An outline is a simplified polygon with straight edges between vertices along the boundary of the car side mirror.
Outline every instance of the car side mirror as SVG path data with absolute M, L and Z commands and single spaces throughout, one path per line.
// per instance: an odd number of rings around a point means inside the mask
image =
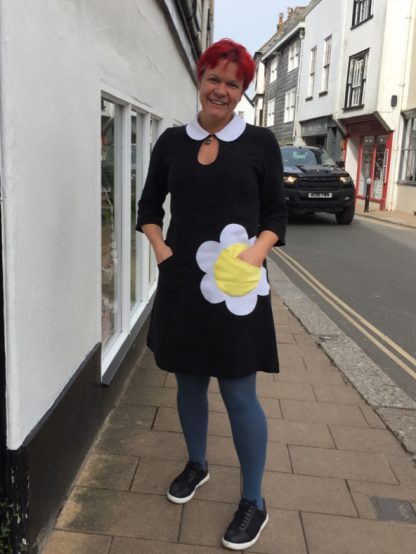
M 339 167 L 341 169 L 345 169 L 345 161 L 343 160 L 338 160 L 336 163 L 337 167 Z

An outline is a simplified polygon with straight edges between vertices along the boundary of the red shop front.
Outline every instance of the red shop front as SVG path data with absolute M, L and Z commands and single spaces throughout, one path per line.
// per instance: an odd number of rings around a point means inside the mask
M 352 118 L 343 122 L 347 129 L 347 150 L 349 154 L 356 153 L 356 171 L 355 180 L 358 199 L 365 199 L 367 188 L 369 185 L 369 198 L 372 203 L 378 204 L 381 211 L 385 209 L 389 177 L 390 164 L 393 132 L 384 128 L 380 121 L 374 117 L 364 116 L 360 118 Z

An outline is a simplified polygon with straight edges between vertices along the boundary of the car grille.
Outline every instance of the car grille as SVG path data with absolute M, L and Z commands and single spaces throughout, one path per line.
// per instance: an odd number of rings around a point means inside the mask
M 340 183 L 337 177 L 329 176 L 317 176 L 299 177 L 296 184 L 299 190 L 309 190 L 332 191 L 340 189 Z

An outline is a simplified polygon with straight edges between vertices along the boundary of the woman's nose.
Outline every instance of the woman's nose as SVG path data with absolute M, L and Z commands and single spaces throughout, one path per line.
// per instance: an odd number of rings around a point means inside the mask
M 226 89 L 225 83 L 221 82 L 219 82 L 216 87 L 215 90 L 216 93 L 220 95 L 225 95 Z

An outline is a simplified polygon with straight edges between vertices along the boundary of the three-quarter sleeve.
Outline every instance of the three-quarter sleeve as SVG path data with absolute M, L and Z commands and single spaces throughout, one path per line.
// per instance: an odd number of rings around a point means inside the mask
M 164 211 L 163 206 L 168 191 L 167 180 L 167 170 L 165 146 L 167 131 L 165 131 L 159 138 L 153 148 L 150 159 L 149 167 L 143 191 L 140 199 L 138 203 L 136 230 L 142 232 L 142 226 L 146 224 L 155 224 L 163 228 Z
M 287 224 L 287 208 L 285 198 L 283 180 L 283 167 L 281 154 L 279 146 L 272 132 L 267 129 L 264 151 L 265 156 L 263 177 L 260 186 L 260 209 L 259 232 L 267 230 L 274 232 L 279 238 L 274 246 L 283 246 L 285 243 L 285 235 Z

